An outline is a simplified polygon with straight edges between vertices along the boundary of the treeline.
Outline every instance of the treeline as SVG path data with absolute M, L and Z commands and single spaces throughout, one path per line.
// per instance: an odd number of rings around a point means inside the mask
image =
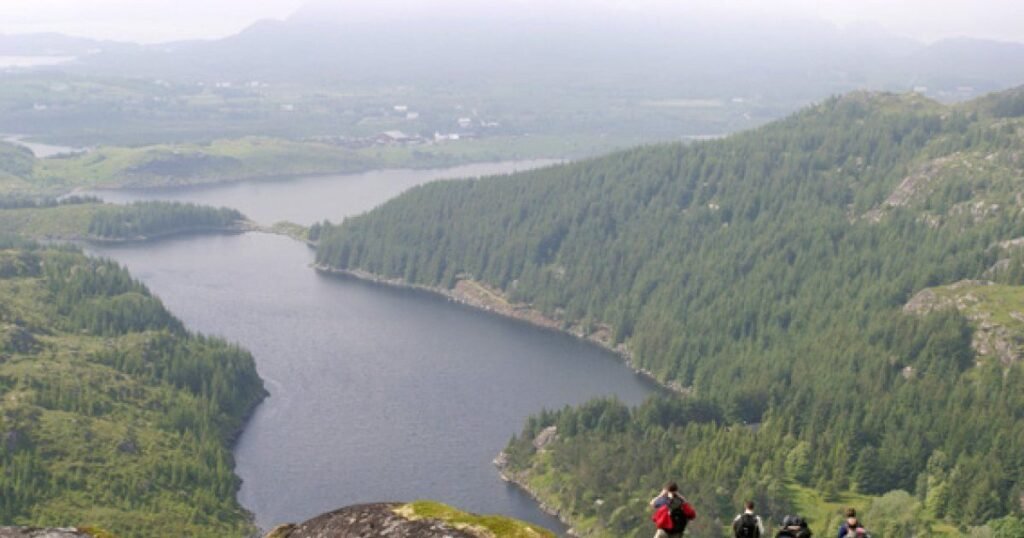
M 250 411 L 266 394 L 248 352 L 217 339 L 191 334 L 145 288 L 114 262 L 89 258 L 71 248 L 0 244 L 0 391 L 6 396 L 0 403 L 0 466 L 0 522 L 51 526 L 94 525 L 120 536 L 243 536 L 253 532 L 248 514 L 235 501 L 239 480 L 234 474 L 230 444 Z
M 0 141 L 0 179 L 7 175 L 22 179 L 31 177 L 35 164 L 36 159 L 32 151 L 22 146 L 2 141 Z
M 7 209 L 38 208 L 46 208 L 57 207 L 63 205 L 72 205 L 102 203 L 101 199 L 91 196 L 82 196 L 76 195 L 59 198 L 46 196 L 37 196 L 21 194 L 9 194 L 5 195 L 0 195 L 0 210 Z
M 583 524 L 584 536 L 644 537 L 653 533 L 648 502 L 668 479 L 679 482 L 680 490 L 701 514 L 687 529 L 694 536 L 719 536 L 746 500 L 754 500 L 767 526 L 777 526 L 786 515 L 797 514 L 806 502 L 796 490 L 813 474 L 811 452 L 814 447 L 788 433 L 786 420 L 772 415 L 759 425 L 728 425 L 722 410 L 706 402 L 677 398 L 653 398 L 633 410 L 616 400 L 604 399 L 555 412 L 546 411 L 529 419 L 521 435 L 513 437 L 506 449 L 509 472 L 544 492 L 544 501 Z M 873 499 L 861 499 L 860 513 L 874 537 L 947 536 L 948 528 L 940 529 L 938 507 L 972 502 L 973 494 L 964 496 L 964 489 L 969 489 L 976 470 L 958 470 L 953 482 L 948 481 L 951 462 L 939 451 L 928 464 L 928 471 L 919 478 L 932 484 L 918 496 L 897 490 Z M 989 520 L 985 525 L 964 524 L 953 533 L 998 538 L 1014 538 L 1024 535 L 1024 521 L 1019 514 Z M 827 536 L 842 521 L 841 511 L 835 510 L 828 518 L 812 520 L 814 531 Z M 532 443 L 541 431 L 551 425 L 557 428 L 557 435 L 539 452 Z M 823 486 L 824 502 L 837 502 L 840 498 L 835 487 Z
M 196 230 L 221 230 L 237 225 L 246 218 L 239 211 L 228 208 L 216 208 L 188 203 L 168 202 L 137 202 L 127 205 L 101 205 L 91 219 L 88 232 L 91 236 L 106 239 L 131 239 L 152 237 Z
M 675 451 L 700 455 L 700 465 L 725 469 L 747 460 L 748 444 L 726 442 L 743 423 L 767 425 L 756 450 L 767 452 L 755 466 L 781 461 L 799 445 L 807 461 L 794 479 L 830 496 L 847 489 L 875 495 L 900 488 L 926 500 L 935 517 L 972 525 L 1019 511 L 1024 478 L 1024 404 L 1021 365 L 977 360 L 970 346 L 971 325 L 955 312 L 916 317 L 900 311 L 911 295 L 927 287 L 979 277 L 1006 255 L 995 243 L 1024 235 L 1019 199 L 1023 120 L 1012 115 L 1020 89 L 977 103 L 948 108 L 920 97 L 857 93 L 833 99 L 760 129 L 704 144 L 649 147 L 505 178 L 435 183 L 416 188 L 369 213 L 320 230 L 319 263 L 370 272 L 432 286 L 451 286 L 461 277 L 482 281 L 555 317 L 587 327 L 610 324 L 616 343 L 626 343 L 640 366 L 719 409 L 729 426 L 687 426 Z M 722 472 L 686 475 L 732 493 L 754 491 L 753 482 Z M 627 471 L 607 486 L 633 498 L 661 482 Z M 612 456 L 615 452 L 598 437 L 579 451 Z M 668 462 L 668 448 L 643 444 Z M 714 502 L 716 515 L 726 517 L 725 503 Z M 630 436 L 631 442 L 646 443 L 643 433 Z

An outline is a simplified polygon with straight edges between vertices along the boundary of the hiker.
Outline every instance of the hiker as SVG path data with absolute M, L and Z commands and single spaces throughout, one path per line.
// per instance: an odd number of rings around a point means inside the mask
M 683 535 L 688 522 L 697 516 L 692 507 L 683 496 L 678 493 L 678 485 L 674 482 L 669 482 L 655 498 L 650 501 L 650 506 L 656 509 L 652 517 L 657 527 L 655 538 L 679 537 Z
M 804 518 L 797 516 L 786 516 L 779 531 L 776 535 L 776 538 L 811 538 L 813 534 Z
M 856 511 L 853 507 L 846 509 L 846 521 L 840 525 L 838 533 L 838 538 L 861 538 L 867 535 L 865 528 L 864 528 L 857 517 Z
M 745 510 L 734 519 L 732 526 L 735 538 L 763 538 L 764 534 L 764 530 L 761 518 L 754 513 L 755 503 L 749 500 L 745 502 Z

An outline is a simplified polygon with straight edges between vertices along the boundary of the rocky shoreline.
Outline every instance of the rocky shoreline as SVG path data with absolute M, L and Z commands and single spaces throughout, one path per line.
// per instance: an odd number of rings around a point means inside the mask
M 635 357 L 626 344 L 614 345 L 611 327 L 602 324 L 596 325 L 595 330 L 587 331 L 579 324 L 553 318 L 526 304 L 509 303 L 501 292 L 490 288 L 479 282 L 468 279 L 459 280 L 452 289 L 410 283 L 400 278 L 389 279 L 366 271 L 355 269 L 340 269 L 322 264 L 314 264 L 313 268 L 317 271 L 327 274 L 339 275 L 397 288 L 423 291 L 444 297 L 451 301 L 505 317 L 527 323 L 536 327 L 571 335 L 581 340 L 587 341 L 613 353 L 621 359 L 627 367 L 664 389 L 684 396 L 692 395 L 692 388 L 683 386 L 676 382 L 666 383 L 659 379 L 651 371 L 636 365 Z
M 578 536 L 574 528 L 574 522 L 570 519 L 562 514 L 558 509 L 547 504 L 541 497 L 539 493 L 530 486 L 525 478 L 521 473 L 517 473 L 508 468 L 508 455 L 502 450 L 493 461 L 493 463 L 499 471 L 499 475 L 502 480 L 515 486 L 532 498 L 537 504 L 539 509 L 543 512 L 555 517 L 567 527 L 566 535 L 573 537 Z
M 481 283 L 467 279 L 459 280 L 452 289 L 413 284 L 401 279 L 389 279 L 366 271 L 342 269 L 315 263 L 312 268 L 322 273 L 342 276 L 396 288 L 416 290 L 442 296 L 451 301 L 527 323 L 536 327 L 568 334 L 597 345 L 615 354 L 638 375 L 643 376 L 664 389 L 682 395 L 692 395 L 692 389 L 673 383 L 664 383 L 648 370 L 636 366 L 634 356 L 625 344 L 613 345 L 611 327 L 599 326 L 588 334 L 577 324 L 569 324 L 546 315 L 528 305 L 509 303 L 501 292 L 489 288 Z M 525 476 L 508 468 L 507 454 L 503 450 L 493 461 L 502 480 L 519 488 L 536 502 L 540 510 L 556 518 L 566 526 L 568 536 L 579 536 L 574 529 L 574 522 L 554 507 L 546 503 L 538 492 L 530 486 Z

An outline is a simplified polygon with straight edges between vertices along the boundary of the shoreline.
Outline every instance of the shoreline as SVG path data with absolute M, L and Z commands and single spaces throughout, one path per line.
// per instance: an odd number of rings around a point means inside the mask
M 613 345 L 611 327 L 599 323 L 589 334 L 576 322 L 555 319 L 526 304 L 509 303 L 503 294 L 475 280 L 460 279 L 452 289 L 410 283 L 400 278 L 388 278 L 358 269 L 341 269 L 314 262 L 313 269 L 320 273 L 343 276 L 394 288 L 418 290 L 440 296 L 457 303 L 490 313 L 529 324 L 534 327 L 562 333 L 597 346 L 617 356 L 634 373 L 647 379 L 661 389 L 682 396 L 692 395 L 692 390 L 677 383 L 665 383 L 658 379 L 654 373 L 635 364 L 635 357 L 626 344 Z
M 473 308 L 528 324 L 534 327 L 570 335 L 613 353 L 637 375 L 644 377 L 662 390 L 682 396 L 692 395 L 692 390 L 677 384 L 667 384 L 660 381 L 650 371 L 635 366 L 633 355 L 625 344 L 611 345 L 611 328 L 600 324 L 597 329 L 586 335 L 578 324 L 568 324 L 547 316 L 528 305 L 509 303 L 501 293 L 473 280 L 459 280 L 452 289 L 410 283 L 400 278 L 390 279 L 361 270 L 340 269 L 315 263 L 311 266 L 320 273 L 351 278 L 384 286 L 430 293 Z M 538 491 L 532 488 L 526 479 L 508 469 L 506 453 L 502 450 L 492 462 L 498 470 L 499 476 L 503 481 L 516 487 L 529 496 L 541 511 L 559 520 L 567 528 L 565 536 L 576 537 L 575 522 L 547 503 Z
M 507 454 L 502 450 L 492 462 L 498 470 L 501 480 L 516 487 L 529 496 L 538 506 L 541 511 L 557 519 L 567 528 L 565 532 L 567 536 L 574 537 L 578 536 L 573 523 L 570 519 L 562 515 L 559 510 L 549 505 L 541 498 L 539 493 L 529 486 L 526 480 L 508 469 Z
M 155 178 L 150 182 L 134 180 L 113 180 L 87 185 L 68 186 L 58 190 L 60 196 L 71 196 L 98 192 L 126 190 L 131 191 L 159 191 L 164 190 L 212 188 L 247 182 L 258 183 L 288 182 L 303 178 L 314 177 L 356 175 L 376 172 L 399 171 L 423 171 L 440 170 L 477 165 L 509 163 L 538 163 L 526 169 L 542 168 L 572 162 L 567 158 L 538 156 L 536 157 L 500 159 L 458 160 L 452 162 L 422 163 L 409 162 L 399 166 L 362 166 L 314 171 L 243 174 L 235 176 L 205 176 L 177 182 L 159 181 L 166 178 Z M 462 177 L 453 175 L 452 179 L 457 179 Z
M 108 238 L 96 236 L 86 236 L 67 239 L 73 241 L 83 241 L 95 244 L 108 245 L 143 243 L 178 237 L 197 235 L 207 235 L 226 234 L 231 235 L 242 234 L 255 231 L 263 231 L 257 224 L 250 221 L 243 221 L 234 225 L 226 226 L 216 226 L 194 227 L 168 231 L 150 235 L 121 238 Z

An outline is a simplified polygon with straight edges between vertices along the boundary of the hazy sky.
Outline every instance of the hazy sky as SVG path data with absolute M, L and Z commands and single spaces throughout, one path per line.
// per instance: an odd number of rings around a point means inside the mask
M 57 32 L 83 36 L 145 42 L 224 36 L 237 32 L 255 20 L 266 18 L 284 18 L 304 4 L 306 0 L 0 0 L 0 33 Z M 713 0 L 544 0 L 506 0 L 510 3 L 545 5 L 570 2 L 576 9 L 586 9 L 597 3 L 612 4 L 628 9 L 665 3 L 714 5 L 715 9 L 758 14 L 769 17 L 782 15 L 820 18 L 840 24 L 863 22 L 874 23 L 896 33 L 930 41 L 944 37 L 969 36 L 1024 42 L 1024 0 Z M 422 7 L 438 0 L 327 0 L 337 2 L 358 2 L 367 6 L 384 4 Z M 475 0 L 440 0 L 449 6 L 458 2 L 471 3 Z

